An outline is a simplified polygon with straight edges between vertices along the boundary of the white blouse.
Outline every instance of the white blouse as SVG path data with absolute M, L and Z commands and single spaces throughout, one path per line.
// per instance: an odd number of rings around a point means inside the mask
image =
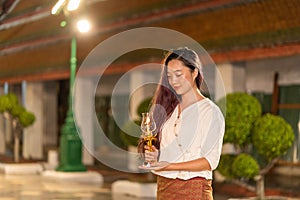
M 206 158 L 210 165 L 213 171 L 217 166 L 220 158 L 223 140 L 225 125 L 224 118 L 218 106 L 217 106 L 210 100 L 206 98 L 191 105 L 184 109 L 178 117 L 178 106 L 175 108 L 170 118 L 165 123 L 162 128 L 159 161 L 166 161 L 172 163 L 183 162 L 197 159 L 202 157 Z M 190 171 L 153 171 L 155 174 L 169 178 L 177 178 L 187 180 L 196 177 L 203 177 L 207 179 L 212 179 L 212 172 L 210 169 L 205 171 L 192 172 Z

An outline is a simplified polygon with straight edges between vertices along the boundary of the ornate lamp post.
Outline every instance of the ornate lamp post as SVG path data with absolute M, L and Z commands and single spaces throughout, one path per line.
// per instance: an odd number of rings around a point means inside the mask
M 76 55 L 77 47 L 76 34 L 72 33 L 71 45 L 70 68 L 70 77 L 69 104 L 67 114 L 64 125 L 62 127 L 61 132 L 59 152 L 60 163 L 56 170 L 59 171 L 71 172 L 78 171 L 86 171 L 86 167 L 82 163 L 82 143 L 78 133 L 77 132 L 78 128 L 77 128 L 74 120 L 73 107 L 72 108 L 73 102 L 73 93 L 75 77 L 76 75 L 77 59 Z M 76 10 L 79 6 L 81 0 L 59 0 L 52 9 L 51 13 L 55 15 L 59 13 L 62 9 L 64 12 L 64 14 L 68 16 L 69 11 Z M 79 28 L 85 28 L 83 29 L 79 29 L 80 32 L 87 32 L 89 28 L 87 21 L 80 21 L 78 27 Z

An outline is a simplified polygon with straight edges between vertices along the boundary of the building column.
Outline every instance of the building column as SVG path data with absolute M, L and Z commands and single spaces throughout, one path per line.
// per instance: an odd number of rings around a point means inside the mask
M 140 118 L 137 113 L 136 111 L 138 106 L 140 103 L 145 97 L 145 89 L 142 87 L 143 83 L 144 76 L 144 72 L 140 71 L 136 71 L 132 73 L 131 72 L 130 85 L 130 91 L 132 91 L 132 96 L 130 96 L 130 114 L 133 120 Z
M 159 73 L 155 73 L 155 71 L 136 70 L 130 73 L 130 79 L 129 83 L 130 87 L 129 91 L 131 91 L 130 102 L 130 108 L 131 120 L 134 120 L 141 119 L 141 116 L 138 116 L 137 110 L 139 105 L 145 98 L 152 97 L 154 94 L 155 90 L 157 86 L 150 83 L 158 83 L 159 79 Z M 139 158 L 137 155 L 138 152 L 136 147 L 132 146 L 133 147 L 128 147 L 128 151 L 130 152 L 128 155 L 128 160 L 127 165 L 128 169 L 134 172 L 138 172 L 139 171 L 138 167 L 139 163 L 140 163 Z
M 94 104 L 93 104 L 95 96 L 95 92 L 93 90 L 93 80 L 87 79 L 80 79 L 80 85 L 76 83 L 76 92 L 74 95 L 74 103 L 73 107 L 74 111 L 74 117 L 76 120 L 76 126 L 78 126 L 79 135 L 82 141 L 82 160 L 83 164 L 88 165 L 94 165 L 94 160 L 93 156 L 89 152 L 94 152 L 94 131 L 93 124 L 95 119 L 93 114 L 95 111 Z
M 5 154 L 6 152 L 6 146 L 5 133 L 4 120 L 5 120 L 2 114 L 0 116 L 0 154 Z
M 137 119 L 141 117 L 142 116 L 138 116 L 137 111 L 137 109 L 139 105 L 145 98 L 152 97 L 154 94 L 155 90 L 157 86 L 155 83 L 158 83 L 159 79 L 160 76 L 159 71 L 155 71 L 135 70 L 137 71 L 133 71 L 130 75 L 130 91 L 132 92 L 132 96 L 130 98 L 130 111 L 132 119 Z
M 5 120 L 2 113 L 1 115 L 0 113 L 0 154 L 5 154 L 6 152 L 6 146 L 5 131 L 5 125 L 4 127 Z M 4 95 L 4 88 L 2 87 L 0 87 L 0 96 Z
M 224 63 L 222 64 L 218 64 L 217 66 L 216 75 L 216 79 L 215 96 L 216 101 L 223 97 L 225 95 L 229 93 L 238 92 L 246 92 L 246 86 L 245 88 L 246 83 L 245 74 L 245 67 L 241 64 Z M 224 90 L 225 88 L 225 92 L 224 94 Z
M 44 130 L 43 143 L 45 147 L 57 147 L 58 145 L 58 134 L 57 115 L 58 98 L 57 91 L 58 83 L 55 81 L 48 81 L 44 83 L 43 92 L 44 90 L 43 95 L 44 96 L 43 101 L 44 125 L 43 130 Z
M 245 88 L 246 83 L 245 74 L 245 67 L 241 65 L 229 63 L 225 63 L 221 64 L 218 64 L 216 72 L 216 84 L 215 90 L 216 100 L 217 101 L 219 100 L 227 94 L 235 92 L 246 92 L 246 86 Z M 222 152 L 223 154 L 230 153 L 235 153 L 234 146 L 228 143 L 223 145 Z
M 24 129 L 23 140 L 23 157 L 29 159 L 29 158 L 36 159 L 42 159 L 43 157 L 43 128 L 45 117 L 43 111 L 44 100 L 43 87 L 43 83 L 41 82 L 28 82 L 26 88 L 26 92 L 24 105 L 27 110 L 33 113 L 34 113 L 36 119 L 34 123 L 30 126 Z
M 5 141 L 6 144 L 10 143 L 14 140 L 13 139 L 12 124 L 10 120 L 9 120 L 4 117 L 3 116 L 3 121 Z M 9 93 L 9 85 L 7 82 L 5 83 L 4 84 L 3 90 L 1 94 L 4 95 Z

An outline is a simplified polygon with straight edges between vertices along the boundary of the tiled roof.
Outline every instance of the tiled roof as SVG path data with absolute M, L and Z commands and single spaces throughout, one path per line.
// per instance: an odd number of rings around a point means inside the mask
M 208 10 L 184 17 L 162 21 L 155 24 L 157 26 L 172 28 L 185 33 L 197 40 L 207 48 L 213 51 L 244 48 L 251 48 L 255 46 L 269 46 L 300 41 L 300 17 L 299 13 L 300 9 L 300 2 L 297 0 L 267 0 L 263 1 L 242 1 L 245 2 L 229 7 L 224 6 L 213 10 Z
M 169 28 L 185 34 L 196 40 L 215 56 L 217 62 L 234 61 L 244 59 L 253 59 L 271 56 L 284 56 L 296 54 L 300 54 L 300 4 L 299 0 L 212 0 L 208 1 L 198 0 L 154 0 L 150 1 L 138 0 L 128 0 L 124 1 L 114 0 L 86 0 L 87 4 L 86 8 L 87 12 L 94 19 L 95 32 L 88 40 L 78 37 L 78 58 L 79 64 L 91 50 L 104 39 L 122 31 L 138 27 L 151 26 Z M 0 80 L 9 80 L 13 76 L 30 76 L 36 74 L 59 78 L 66 78 L 69 65 L 70 37 L 69 30 L 60 28 L 58 23 L 65 18 L 62 14 L 51 17 L 50 12 L 53 2 L 48 0 L 14 0 L 18 3 L 14 8 L 0 23 Z M 142 62 L 147 60 L 138 60 L 139 57 L 131 56 L 127 62 Z M 264 52 L 263 56 L 254 52 Z M 286 51 L 291 45 L 293 50 Z

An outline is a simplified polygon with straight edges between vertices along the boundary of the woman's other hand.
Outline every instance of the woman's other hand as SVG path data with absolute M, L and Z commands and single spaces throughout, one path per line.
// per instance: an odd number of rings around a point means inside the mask
M 145 150 L 145 160 L 149 162 L 158 161 L 158 157 L 159 153 L 158 149 L 154 146 L 152 144 L 152 147 L 150 147 L 146 145 L 144 146 Z

